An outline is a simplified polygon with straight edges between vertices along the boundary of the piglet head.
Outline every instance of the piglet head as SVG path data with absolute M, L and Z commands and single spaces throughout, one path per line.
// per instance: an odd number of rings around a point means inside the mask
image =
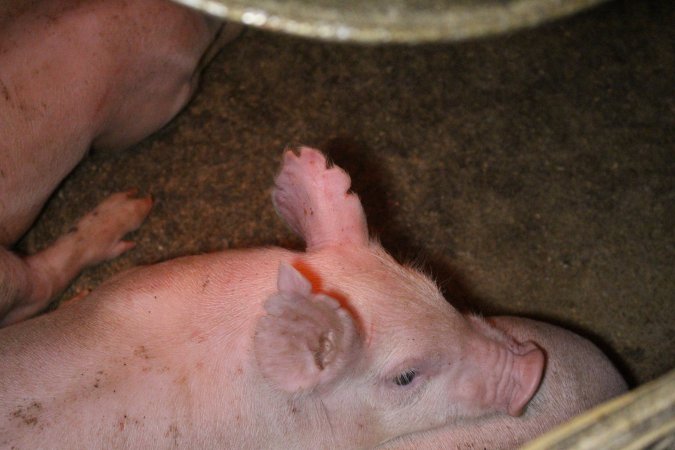
M 262 373 L 277 386 L 290 393 L 308 391 L 320 385 L 329 385 L 332 381 L 340 378 L 357 353 L 358 341 L 355 324 L 350 315 L 336 300 L 326 295 L 312 293 L 312 285 L 301 273 L 291 266 L 282 264 L 279 270 L 278 281 L 278 292 L 269 298 L 265 304 L 267 314 L 260 319 L 257 328 L 255 344 L 256 357 L 259 362 Z
M 520 415 L 539 387 L 545 363 L 545 356 L 541 349 L 532 342 L 519 343 L 501 331 L 496 329 L 483 319 L 475 316 L 469 316 L 465 318 L 469 325 L 464 331 L 461 338 L 464 343 L 459 356 L 461 363 L 452 368 L 453 363 L 449 361 L 450 378 L 458 389 L 455 394 L 456 402 L 464 405 L 464 416 L 470 416 L 495 411 L 515 416 Z M 453 392 L 452 387 L 448 387 L 448 392 Z M 450 350 L 451 355 L 457 350 Z
M 291 264 L 282 264 L 279 270 L 276 293 L 269 297 L 264 305 L 266 312 L 257 323 L 254 344 L 256 359 L 264 377 L 293 398 L 319 402 L 327 415 L 339 417 L 330 421 L 333 432 L 341 425 L 354 445 L 373 445 L 404 434 L 427 430 L 460 419 L 494 413 L 519 415 L 538 387 L 544 367 L 544 353 L 532 343 L 519 344 L 478 318 L 463 316 L 446 302 L 435 283 L 417 270 L 399 264 L 376 243 L 369 240 L 365 216 L 357 196 L 349 192 L 350 178 L 339 167 L 327 167 L 324 156 L 316 150 L 303 148 L 297 153 L 287 152 L 273 194 L 274 206 L 288 224 L 306 240 L 307 252 Z

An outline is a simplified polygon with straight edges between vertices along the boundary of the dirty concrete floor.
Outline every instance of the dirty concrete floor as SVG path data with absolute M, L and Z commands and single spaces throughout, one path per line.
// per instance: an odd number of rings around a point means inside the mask
M 532 30 L 469 42 L 418 46 L 365 47 L 316 42 L 251 30 L 224 49 L 205 73 L 201 90 L 187 109 L 162 132 L 123 153 L 92 153 L 60 187 L 34 228 L 19 245 L 28 252 L 45 246 L 109 193 L 134 187 L 154 196 L 157 202 L 144 227 L 131 235 L 138 247 L 121 258 L 86 271 L 63 297 L 94 287 L 113 274 L 136 265 L 152 263 L 185 254 L 262 245 L 302 246 L 274 214 L 268 193 L 284 146 L 302 143 L 328 150 L 333 159 L 351 172 L 355 190 L 360 193 L 373 231 L 399 259 L 421 261 L 444 287 L 450 301 L 464 308 L 491 314 L 519 314 L 565 325 L 592 339 L 610 354 L 633 385 L 655 378 L 675 366 L 675 158 L 674 131 L 675 7 L 670 0 L 611 2 L 586 13 Z

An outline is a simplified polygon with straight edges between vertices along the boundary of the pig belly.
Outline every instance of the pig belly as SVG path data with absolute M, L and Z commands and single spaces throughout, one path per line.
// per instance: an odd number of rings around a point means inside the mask
M 529 340 L 536 342 L 547 354 L 547 364 L 542 383 L 537 393 L 528 405 L 523 415 L 519 417 L 513 417 L 503 414 L 494 415 L 477 421 L 462 421 L 429 431 L 409 435 L 383 445 L 381 449 L 461 449 L 468 448 L 511 449 L 516 448 L 586 410 L 626 391 L 626 383 L 605 355 L 591 342 L 569 331 L 546 323 L 518 317 L 502 316 L 488 319 L 498 328 L 506 332 L 521 342 Z
M 263 312 L 262 303 L 275 289 L 275 275 L 281 261 L 292 261 L 294 253 L 279 249 L 233 251 L 179 259 L 126 272 L 110 280 L 83 299 L 40 317 L 0 330 L 0 410 L 5 412 L 0 418 L 0 448 L 165 448 L 175 446 L 191 448 L 216 446 L 219 439 L 232 439 L 237 422 L 252 423 L 252 418 L 269 409 L 274 397 L 262 381 L 252 358 L 248 358 L 255 321 Z M 229 380 L 231 390 L 214 389 L 214 380 Z M 257 438 L 266 438 L 264 429 Z M 241 439 L 246 430 L 238 430 Z

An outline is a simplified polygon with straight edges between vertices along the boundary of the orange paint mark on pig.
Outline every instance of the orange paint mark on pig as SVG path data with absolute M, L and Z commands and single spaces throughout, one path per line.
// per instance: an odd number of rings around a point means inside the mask
M 322 279 L 318 272 L 307 264 L 305 261 L 298 259 L 292 263 L 292 266 L 309 281 L 312 287 L 312 292 L 316 294 L 324 294 L 334 299 L 340 304 L 342 308 L 348 311 L 359 327 L 361 327 L 362 323 L 361 319 L 356 310 L 352 308 L 346 295 L 336 290 L 324 290 L 324 284 Z
M 291 265 L 301 274 L 309 281 L 312 287 L 312 292 L 317 293 L 321 292 L 323 284 L 322 280 L 319 274 L 305 262 L 301 260 L 297 260 Z

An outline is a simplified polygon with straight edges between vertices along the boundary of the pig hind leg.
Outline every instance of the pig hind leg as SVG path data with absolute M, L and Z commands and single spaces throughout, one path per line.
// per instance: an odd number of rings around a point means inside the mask
M 362 246 L 368 245 L 368 231 L 364 212 L 358 196 L 350 191 L 351 180 L 348 174 L 337 166 L 329 167 L 324 155 L 317 150 L 302 146 L 297 151 L 289 150 L 285 152 L 282 169 L 276 178 L 272 198 L 276 209 L 279 214 L 294 231 L 304 238 L 308 251 L 315 250 L 322 247 L 348 244 Z
M 60 237 L 50 246 L 35 254 L 22 258 L 0 247 L 0 327 L 24 320 L 42 311 L 84 268 L 118 256 L 134 246 L 133 242 L 123 241 L 123 236 L 139 227 L 147 215 L 152 205 L 151 198 L 135 198 L 131 192 L 113 194 L 79 220 L 75 227 Z

